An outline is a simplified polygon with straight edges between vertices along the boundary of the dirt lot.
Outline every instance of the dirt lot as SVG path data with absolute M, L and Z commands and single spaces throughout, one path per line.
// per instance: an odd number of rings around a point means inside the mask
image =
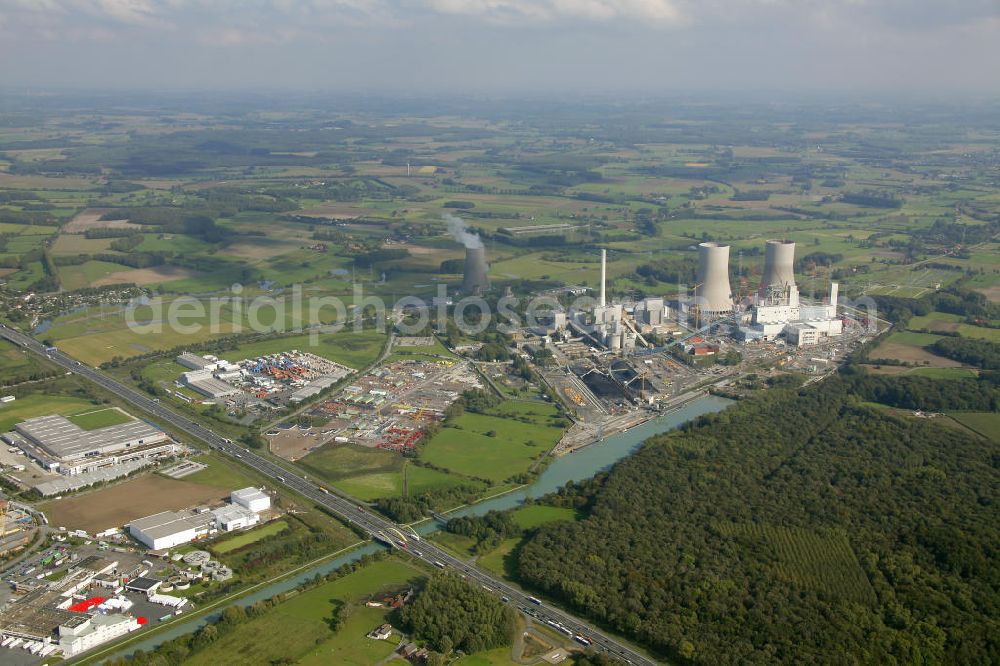
M 897 359 L 904 362 L 921 363 L 928 362 L 930 367 L 962 367 L 962 363 L 936 355 L 916 346 L 887 342 L 880 345 L 870 355 L 870 359 Z
M 139 229 L 143 226 L 128 222 L 127 220 L 100 220 L 101 216 L 105 214 L 110 209 L 87 209 L 73 217 L 63 228 L 63 233 L 83 233 L 87 230 L 97 228 L 134 228 Z
M 132 520 L 162 511 L 183 509 L 206 503 L 213 503 L 223 500 L 228 494 L 226 490 L 173 479 L 168 479 L 155 475 L 147 475 L 114 486 L 51 502 L 42 507 L 53 527 L 63 526 L 69 529 L 83 529 L 92 534 L 99 531 L 122 525 Z
M 110 274 L 93 282 L 91 286 L 96 287 L 117 284 L 133 283 L 139 286 L 196 276 L 196 271 L 174 266 L 158 266 L 144 269 L 132 269 Z
M 280 430 L 277 434 L 268 437 L 272 453 L 287 460 L 294 461 L 308 454 L 313 449 L 323 444 L 331 435 L 322 436 L 320 428 L 310 428 L 306 430 L 296 428 L 288 430 Z

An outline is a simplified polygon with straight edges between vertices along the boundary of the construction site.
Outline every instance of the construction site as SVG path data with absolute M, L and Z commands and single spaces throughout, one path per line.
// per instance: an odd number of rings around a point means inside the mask
M 290 425 L 267 432 L 272 451 L 288 459 L 296 459 L 328 442 L 347 443 L 402 452 L 413 448 L 429 423 L 442 420 L 446 409 L 459 398 L 464 391 L 482 387 L 479 377 L 470 364 L 464 361 L 408 359 L 390 362 L 374 369 L 343 388 L 334 396 L 315 405 L 308 413 L 312 421 L 324 424 L 306 428 Z

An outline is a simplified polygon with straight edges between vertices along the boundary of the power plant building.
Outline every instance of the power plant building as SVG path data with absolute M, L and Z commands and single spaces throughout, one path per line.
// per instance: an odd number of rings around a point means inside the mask
M 798 346 L 814 345 L 823 338 L 842 335 L 843 323 L 837 315 L 838 283 L 831 283 L 828 303 L 816 305 L 803 305 L 800 301 L 799 291 L 794 279 L 794 241 L 768 240 L 765 249 L 765 263 L 762 282 L 751 312 L 749 326 L 739 328 L 744 340 L 770 340 L 783 335 L 789 343 Z

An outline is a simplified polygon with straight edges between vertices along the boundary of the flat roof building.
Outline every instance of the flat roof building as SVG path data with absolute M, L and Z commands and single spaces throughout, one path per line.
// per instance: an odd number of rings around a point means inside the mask
M 177 546 L 207 535 L 214 528 L 215 517 L 211 512 L 179 511 L 166 511 L 132 521 L 128 526 L 130 535 L 151 549 L 158 550 Z
M 141 420 L 133 419 L 127 422 L 89 430 L 85 430 L 62 415 L 49 415 L 32 418 L 17 424 L 14 432 L 4 436 L 4 440 L 12 442 L 46 469 L 72 475 L 131 460 L 173 454 L 177 448 L 166 433 Z
M 218 529 L 225 531 L 231 531 L 248 527 L 259 523 L 259 517 L 257 513 L 243 506 L 236 504 L 229 504 L 212 510 Z
M 270 498 L 268 495 L 257 488 L 251 487 L 233 491 L 230 496 L 230 500 L 235 504 L 242 506 L 254 512 L 261 512 L 267 510 L 270 506 Z

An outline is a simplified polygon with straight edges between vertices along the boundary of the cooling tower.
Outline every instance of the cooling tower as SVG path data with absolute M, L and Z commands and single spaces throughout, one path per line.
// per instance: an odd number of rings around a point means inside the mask
M 795 285 L 794 270 L 794 261 L 795 245 L 794 241 L 776 240 L 767 240 L 765 248 L 764 270 L 761 285 L 762 291 L 775 285 L 784 288 Z
M 463 286 L 463 291 L 468 294 L 480 294 L 489 289 L 489 285 L 487 275 L 488 269 L 486 261 L 485 250 L 483 247 L 466 247 L 466 253 Z
M 695 301 L 700 307 L 702 312 L 710 314 L 731 312 L 733 308 L 733 299 L 729 279 L 729 245 L 710 242 L 705 242 L 698 245 L 699 259 L 697 278 L 698 283 L 695 288 Z

